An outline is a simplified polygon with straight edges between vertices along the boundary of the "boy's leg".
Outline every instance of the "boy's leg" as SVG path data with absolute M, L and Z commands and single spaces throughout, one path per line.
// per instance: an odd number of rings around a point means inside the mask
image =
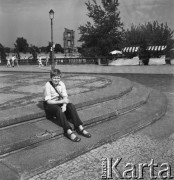
M 82 135 L 88 138 L 92 137 L 91 136 L 91 134 L 83 128 L 82 124 L 83 124 L 81 120 L 80 119 L 75 107 L 72 103 L 68 103 L 67 106 L 67 110 L 65 112 L 66 116 L 69 117 L 70 117 L 70 122 L 74 124 L 74 127 L 78 134 Z
M 79 127 L 79 126 L 83 124 L 79 117 L 79 116 L 75 107 L 72 103 L 68 103 L 66 109 L 65 113 L 69 121 L 74 125 L 75 129 Z
M 45 108 L 46 111 L 54 116 L 56 116 L 56 118 L 58 121 L 59 123 L 60 121 L 60 126 L 63 127 L 63 128 L 66 133 L 68 129 L 72 129 L 68 121 L 67 120 L 66 116 L 65 115 L 62 111 L 61 107 L 57 105 L 47 104 Z

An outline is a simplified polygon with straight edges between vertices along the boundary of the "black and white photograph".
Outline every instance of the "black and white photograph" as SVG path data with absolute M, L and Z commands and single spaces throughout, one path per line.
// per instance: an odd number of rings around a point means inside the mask
M 174 179 L 174 0 L 0 0 L 0 180 L 119 180 L 136 179 L 153 180 Z

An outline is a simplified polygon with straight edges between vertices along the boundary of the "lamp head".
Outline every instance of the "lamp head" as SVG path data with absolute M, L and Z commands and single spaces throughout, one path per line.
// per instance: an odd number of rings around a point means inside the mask
M 54 19 L 54 11 L 52 9 L 49 11 L 49 15 L 50 19 Z

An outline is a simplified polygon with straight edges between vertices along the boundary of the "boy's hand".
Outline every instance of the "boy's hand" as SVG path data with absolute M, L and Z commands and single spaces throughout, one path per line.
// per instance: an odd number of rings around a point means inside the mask
M 66 104 L 65 104 L 60 108 L 62 108 L 62 112 L 65 112 L 66 110 Z

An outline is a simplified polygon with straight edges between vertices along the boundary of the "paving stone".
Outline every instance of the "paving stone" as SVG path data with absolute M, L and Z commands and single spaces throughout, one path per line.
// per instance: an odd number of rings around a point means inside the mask
M 80 94 L 91 90 L 88 88 L 76 87 L 71 89 L 70 89 L 67 91 L 69 95 L 73 95 Z
M 90 86 L 95 87 L 101 87 L 106 85 L 107 83 L 107 81 L 96 81 L 98 82 L 89 83 L 83 86 L 88 87 L 92 87 Z
M 1 81 L 0 88 L 2 88 L 10 86 L 12 84 L 5 83 Z M 4 79 L 4 81 L 5 81 L 5 80 Z
M 0 155 L 23 148 L 36 143 L 50 138 L 55 136 L 60 133 L 60 134 L 63 133 L 62 129 L 58 126 L 50 121 L 46 120 L 44 122 L 44 119 L 41 123 L 41 121 L 33 123 L 27 123 L 16 126 L 11 127 L 0 130 Z
M 5 76 L 9 76 L 14 74 L 10 74 L 8 73 L 6 74 L 0 74 L 0 79 L 2 77 L 3 78 Z
M 66 79 L 68 78 L 64 79 L 64 81 L 66 85 L 67 90 L 72 88 L 72 87 L 76 86 L 80 85 L 79 86 L 87 81 L 83 80 L 72 80 L 74 81 L 70 80 L 68 79 L 70 78 Z
M 0 179 L 5 180 L 19 180 L 20 177 L 18 173 L 16 172 L 11 168 L 10 168 L 7 166 L 1 163 L 0 164 L 0 176 L 1 174 Z
M 26 95 L 20 94 L 14 93 L 16 94 L 8 93 L 0 93 L 0 100 L 1 104 L 0 105 L 3 103 L 7 103 L 5 102 L 10 101 L 11 102 L 17 99 L 18 98 L 24 98 L 25 96 Z
M 80 75 L 78 76 L 69 77 L 69 79 L 74 80 L 78 79 L 85 80 L 97 79 L 97 77 L 93 76 L 85 76 L 84 74 L 82 78 Z
M 11 125 L 22 122 L 30 120 L 36 118 L 43 117 L 45 114 L 38 106 L 34 105 L 35 106 L 31 105 L 29 105 L 27 106 L 21 107 L 0 111 L 0 127 L 3 127 Z
M 21 92 L 37 93 L 43 92 L 43 87 L 42 87 L 39 85 L 29 85 L 31 86 L 20 87 L 15 89 L 16 91 Z

